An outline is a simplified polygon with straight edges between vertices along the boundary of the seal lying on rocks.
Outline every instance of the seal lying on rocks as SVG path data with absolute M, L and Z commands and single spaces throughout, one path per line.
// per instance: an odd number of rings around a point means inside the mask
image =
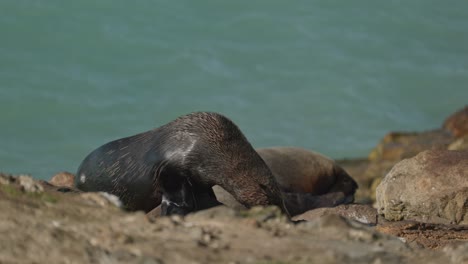
M 312 209 L 322 207 L 332 207 L 341 204 L 350 203 L 354 201 L 354 194 L 358 186 L 356 182 L 333 160 L 319 153 L 301 148 L 297 147 L 273 147 L 256 149 L 259 154 L 271 170 L 283 193 L 287 209 L 293 215 L 299 214 Z M 239 209 L 245 208 L 220 186 L 214 186 L 213 189 L 218 200 L 229 207 Z
M 230 119 L 220 114 L 209 112 L 197 112 L 182 116 L 158 128 L 142 133 L 110 142 L 91 152 L 80 165 L 75 178 L 75 184 L 78 189 L 85 191 L 104 191 L 118 196 L 127 209 L 149 211 L 161 203 L 161 214 L 183 214 L 218 205 L 211 187 L 217 185 L 228 191 L 234 198 L 247 208 L 257 205 L 276 205 L 287 213 L 279 186 L 270 170 L 239 129 Z
M 257 152 L 265 162 L 274 175 L 283 192 L 308 193 L 318 195 L 334 192 L 343 192 L 345 196 L 353 196 L 357 188 L 357 184 L 351 176 L 332 159 L 317 152 L 298 147 L 272 147 L 257 149 Z

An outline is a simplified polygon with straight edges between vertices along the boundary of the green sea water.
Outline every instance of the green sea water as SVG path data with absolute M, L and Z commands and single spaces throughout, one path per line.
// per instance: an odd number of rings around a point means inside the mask
M 95 148 L 111 140 L 145 131 L 164 124 L 180 115 L 195 111 L 217 111 L 231 118 L 241 129 L 255 147 L 286 145 L 302 146 L 335 158 L 365 156 L 386 132 L 395 130 L 416 131 L 440 127 L 445 117 L 468 103 L 468 1 L 437 1 L 423 0 L 401 1 L 228 1 L 200 0 L 196 1 L 48 0 L 0 0 L 0 171 L 15 173 L 31 173 L 34 177 L 46 179 L 56 172 L 65 170 L 75 172 L 83 158 Z

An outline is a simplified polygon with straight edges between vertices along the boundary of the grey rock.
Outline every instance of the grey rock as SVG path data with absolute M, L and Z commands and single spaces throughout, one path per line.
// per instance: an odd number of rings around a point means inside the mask
M 17 181 L 18 179 L 19 184 L 21 187 L 23 191 L 33 193 L 41 193 L 45 190 L 44 189 L 41 184 L 35 181 L 31 176 L 25 175 L 19 175 Z
M 13 177 L 10 175 L 2 173 L 0 173 L 0 185 L 9 185 L 10 183 L 10 182 L 14 181 Z
M 463 263 L 467 258 L 466 246 L 451 245 L 442 251 L 431 251 L 420 248 L 411 248 L 399 238 L 378 232 L 375 227 L 369 227 L 336 215 L 323 215 L 306 222 L 294 223 L 288 221 L 278 208 L 272 207 L 261 208 L 257 207 L 247 211 L 236 211 L 222 206 L 190 214 L 185 217 L 162 217 L 150 222 L 143 212 L 126 212 L 111 206 L 96 206 L 103 197 L 95 192 L 90 199 L 98 198 L 90 204 L 80 193 L 65 194 L 45 188 L 44 193 L 56 197 L 56 202 L 46 204 L 35 196 L 20 191 L 16 192 L 7 191 L 12 187 L 16 190 L 20 189 L 18 181 L 11 181 L 8 186 L 0 186 L 0 263 L 207 263 L 416 263 Z M 455 239 L 461 242 L 459 233 L 454 233 Z
M 444 248 L 443 251 L 444 252 L 449 256 L 452 263 L 468 263 L 468 253 L 467 255 L 468 249 L 468 243 L 462 243 L 460 244 L 455 246 L 451 245 Z
M 450 150 L 468 150 L 468 135 L 466 135 L 458 139 L 449 145 L 448 148 Z
M 377 206 L 379 214 L 383 214 L 386 219 L 391 221 L 404 220 L 415 220 L 428 223 L 455 224 L 468 224 L 468 151 L 430 150 L 421 153 L 410 159 L 404 160 L 396 164 L 393 168 L 385 177 L 376 190 Z

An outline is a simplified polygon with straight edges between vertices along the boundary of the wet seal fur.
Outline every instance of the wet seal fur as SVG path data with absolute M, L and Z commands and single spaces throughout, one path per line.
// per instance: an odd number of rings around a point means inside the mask
M 333 160 L 319 153 L 298 147 L 271 147 L 269 148 L 261 148 L 256 150 L 272 172 L 282 191 L 286 206 L 292 216 L 299 214 L 312 209 L 324 207 L 332 207 L 341 204 L 353 203 L 355 191 L 358 187 L 357 184 L 351 176 Z M 241 205 L 233 197 L 220 186 L 214 186 L 213 189 L 218 201 L 234 209 L 246 209 Z
M 182 116 L 158 128 L 142 133 L 110 142 L 96 149 L 85 158 L 78 169 L 75 180 L 76 187 L 83 191 L 101 191 L 116 195 L 127 209 L 150 211 L 161 203 L 161 215 L 184 214 L 218 205 L 218 203 L 211 187 L 218 184 L 244 206 L 248 208 L 257 205 L 276 205 L 287 213 L 280 189 L 269 168 L 253 148 L 238 127 L 228 118 L 220 114 L 209 112 L 197 112 Z

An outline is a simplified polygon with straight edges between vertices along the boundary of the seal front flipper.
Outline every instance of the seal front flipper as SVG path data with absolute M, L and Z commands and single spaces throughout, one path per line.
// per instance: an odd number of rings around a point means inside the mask
M 162 193 L 161 210 L 161 214 L 162 216 L 175 214 L 184 215 L 191 211 L 195 210 L 195 201 L 193 191 L 182 171 L 178 170 L 177 167 L 168 160 L 163 160 L 156 170 L 155 185 L 159 186 Z
M 185 215 L 192 212 L 209 208 L 220 205 L 211 187 L 193 181 L 188 172 L 175 168 L 174 165 L 165 162 L 158 171 L 158 181 L 162 191 L 161 214 L 162 216 L 176 214 L 181 215 Z
M 201 190 L 190 183 L 190 181 L 186 179 L 182 179 L 179 184 L 173 184 L 177 187 L 173 189 L 164 189 L 162 198 L 161 207 L 161 216 L 174 214 L 183 215 L 193 212 L 210 208 L 221 204 L 215 197 L 213 192 L 211 188 L 202 188 L 205 190 Z
M 187 180 L 176 177 L 167 180 L 167 182 L 162 184 L 163 193 L 162 197 L 161 208 L 161 216 L 177 214 L 180 215 L 185 215 L 197 209 L 195 196 L 192 187 L 189 185 Z
M 325 207 L 334 207 L 341 204 L 347 204 L 352 203 L 352 200 L 342 192 L 336 192 L 328 193 L 321 195 L 316 195 L 308 193 L 296 193 L 284 192 L 283 196 L 285 199 L 286 206 L 292 215 L 297 215 L 313 209 Z

